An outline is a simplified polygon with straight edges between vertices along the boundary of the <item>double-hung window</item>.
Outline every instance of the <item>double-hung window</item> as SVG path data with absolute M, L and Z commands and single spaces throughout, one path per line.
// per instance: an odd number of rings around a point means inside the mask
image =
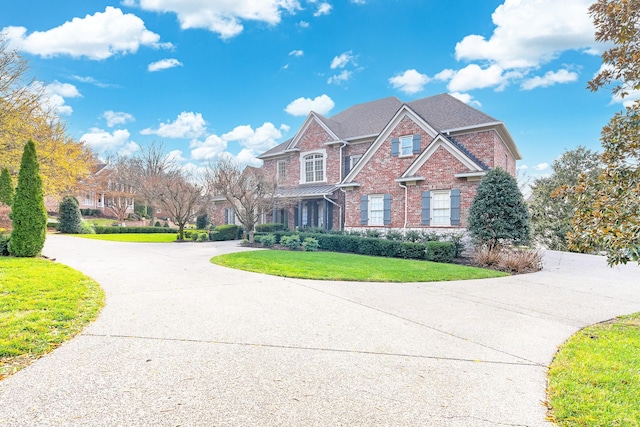
M 409 156 L 413 154 L 413 137 L 412 135 L 410 136 L 406 136 L 400 137 L 400 156 Z
M 384 225 L 384 204 L 383 195 L 369 195 L 369 200 L 368 213 L 369 211 L 368 225 L 377 226 Z
M 276 170 L 277 178 L 278 182 L 282 182 L 285 181 L 286 177 L 286 161 L 284 160 L 278 160 L 277 163 L 277 172 Z
M 437 226 L 446 226 L 450 225 L 450 196 L 449 191 L 434 191 L 432 195 L 432 225 Z
M 304 157 L 304 162 L 305 182 L 307 183 L 324 181 L 324 158 L 323 154 L 310 154 Z

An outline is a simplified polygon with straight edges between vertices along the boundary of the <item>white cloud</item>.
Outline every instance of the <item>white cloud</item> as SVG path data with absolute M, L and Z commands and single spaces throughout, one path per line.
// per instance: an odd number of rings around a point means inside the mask
M 134 121 L 135 119 L 131 114 L 123 112 L 115 112 L 111 110 L 108 110 L 103 113 L 101 117 L 105 119 L 108 127 L 113 127 L 116 125 L 125 124 Z
M 353 56 L 352 51 L 347 51 L 338 56 L 334 57 L 331 63 L 330 68 L 332 69 L 343 68 L 351 62 L 353 63 Z
M 476 64 L 469 64 L 468 66 L 454 73 L 448 85 L 448 89 L 453 92 L 462 92 L 474 89 L 485 88 L 494 86 L 503 87 L 507 82 L 507 78 L 503 73 L 503 69 L 499 66 L 494 64 L 487 68 L 482 68 Z
M 396 89 L 408 94 L 414 94 L 422 91 L 424 87 L 430 80 L 428 76 L 420 73 L 414 69 L 410 69 L 389 79 L 389 83 Z
M 327 81 L 328 84 L 340 84 L 347 81 L 352 77 L 353 73 L 352 71 L 348 70 L 343 70 L 342 72 L 336 75 L 330 77 Z
M 130 141 L 117 151 L 118 155 L 126 157 L 130 156 L 141 149 L 141 147 L 136 143 L 134 141 Z
M 77 81 L 84 83 L 88 83 L 96 86 L 101 88 L 118 87 L 120 86 L 113 84 L 111 84 L 103 83 L 98 81 L 94 78 L 89 76 L 83 76 L 73 75 L 72 78 Z
M 116 130 L 112 133 L 98 128 L 92 128 L 89 133 L 84 134 L 79 139 L 83 141 L 94 151 L 101 154 L 107 152 L 115 152 L 119 149 L 126 147 L 129 142 L 130 134 L 128 130 Z
M 245 148 L 240 151 L 236 157 L 237 160 L 240 165 L 247 165 L 251 166 L 258 167 L 262 166 L 263 162 L 255 156 L 259 155 L 252 149 Z
M 630 107 L 638 100 L 640 100 L 640 90 L 629 89 L 631 90 L 627 90 L 628 94 L 623 98 L 618 95 L 614 95 L 611 100 L 611 104 L 620 103 L 625 107 Z
M 165 160 L 172 162 L 180 163 L 185 161 L 186 160 L 183 156 L 183 154 L 182 150 L 180 150 L 176 149 L 171 151 L 165 156 Z
M 578 77 L 577 73 L 569 71 L 565 69 L 562 69 L 556 72 L 552 71 L 547 72 L 544 76 L 536 76 L 526 80 L 521 84 L 521 88 L 525 90 L 531 90 L 538 87 L 548 87 L 557 84 L 567 83 L 577 81 Z
M 224 151 L 227 147 L 227 142 L 218 136 L 216 135 L 210 135 L 203 141 L 193 140 L 190 145 L 191 149 L 191 155 L 192 159 L 200 161 L 209 161 L 217 159 Z
M 155 48 L 170 47 L 170 44 L 161 44 L 159 35 L 147 30 L 143 21 L 138 17 L 132 14 L 124 14 L 120 9 L 107 6 L 104 12 L 98 12 L 93 15 L 87 15 L 83 18 L 74 18 L 58 27 L 43 32 L 38 30 L 28 35 L 26 27 L 5 27 L 1 32 L 5 32 L 7 39 L 13 48 L 44 57 L 49 57 L 59 55 L 68 55 L 74 57 L 85 57 L 95 60 L 102 60 L 117 54 L 135 53 L 142 46 L 149 46 Z
M 184 65 L 181 62 L 174 58 L 169 58 L 167 59 L 163 59 L 159 61 L 148 64 L 148 71 L 153 72 L 172 68 Z
M 545 162 L 546 163 L 540 163 L 536 165 L 533 169 L 536 171 L 543 171 L 548 169 L 549 168 L 549 164 Z
M 301 21 L 297 24 L 302 28 L 309 28 L 310 24 L 306 21 Z
M 289 52 L 289 56 L 300 57 L 304 55 L 304 51 L 302 50 L 291 50 L 293 51 Z
M 524 68 L 535 67 L 556 58 L 563 50 L 581 50 L 593 48 L 596 44 L 594 40 L 594 28 L 587 11 L 593 0 L 506 0 L 491 15 L 496 28 L 489 39 L 479 35 L 469 35 L 456 45 L 456 58 L 460 60 L 482 60 L 497 64 L 504 68 Z
M 351 0 L 352 3 L 357 4 L 366 4 L 366 0 Z
M 521 165 L 520 165 L 515 169 L 522 170 L 526 170 L 530 168 L 525 164 Z
M 315 18 L 316 17 L 324 15 L 328 15 L 331 11 L 332 9 L 332 5 L 326 2 L 324 2 L 319 4 L 318 8 L 314 14 Z
M 286 131 L 290 128 L 285 125 L 281 126 L 280 129 L 276 129 L 274 125 L 270 122 L 266 122 L 261 126 L 255 130 L 249 125 L 238 126 L 230 132 L 223 134 L 221 138 L 225 141 L 230 142 L 234 141 L 239 143 L 242 146 L 255 151 L 263 152 L 273 147 L 278 144 L 275 140 L 282 137 L 282 131 Z
M 70 115 L 73 111 L 72 107 L 66 104 L 65 98 L 74 98 L 82 96 L 78 90 L 74 85 L 67 83 L 62 83 L 55 81 L 52 83 L 44 86 L 44 97 L 43 102 L 49 107 L 53 107 L 60 115 Z M 41 82 L 39 82 L 34 83 L 36 90 L 43 87 Z
M 182 112 L 174 122 L 161 123 L 157 129 L 147 128 L 142 130 L 140 134 L 149 135 L 153 134 L 167 138 L 197 138 L 203 135 L 206 130 L 206 123 L 200 113 L 186 112 Z
M 286 112 L 294 116 L 304 116 L 313 111 L 320 114 L 325 115 L 331 111 L 335 105 L 334 101 L 327 95 L 323 94 L 313 99 L 301 97 L 291 102 L 285 109 Z
M 471 95 L 467 93 L 453 92 L 450 95 L 469 105 L 473 105 L 477 107 L 481 107 L 482 104 L 478 101 L 474 99 Z
M 243 31 L 242 21 L 247 20 L 262 22 L 272 25 L 279 24 L 283 13 L 293 13 L 301 8 L 298 0 L 235 0 L 231 1 L 173 0 L 140 0 L 139 4 L 142 9 L 162 13 L 172 12 L 176 14 L 182 29 L 206 29 L 212 32 L 219 34 L 221 38 L 226 39 L 236 36 Z

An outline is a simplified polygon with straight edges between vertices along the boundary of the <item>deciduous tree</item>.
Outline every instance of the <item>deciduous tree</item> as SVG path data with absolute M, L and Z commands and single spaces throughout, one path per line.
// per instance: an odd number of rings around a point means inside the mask
M 210 194 L 223 197 L 233 208 L 236 215 L 249 236 L 249 241 L 253 244 L 254 238 L 255 226 L 258 222 L 262 213 L 274 208 L 277 185 L 276 180 L 262 169 L 247 166 L 244 170 L 235 160 L 224 158 L 209 167 L 206 176 L 208 190 Z
M 570 247 L 576 250 L 584 251 L 602 248 L 607 250 L 609 265 L 635 261 L 640 262 L 640 100 L 627 105 L 625 111 L 617 113 L 602 130 L 601 141 L 604 150 L 601 158 L 604 165 L 603 172 L 594 180 L 583 174 L 573 189 L 573 200 L 578 208 L 572 222 L 574 231 L 569 234 Z M 594 91 L 613 84 L 612 92 L 615 97 L 623 99 L 640 91 L 640 0 L 598 0 L 589 10 L 595 24 L 597 41 L 614 44 L 602 54 L 603 64 L 601 70 L 589 84 L 589 88 Z
M 13 228 L 8 248 L 11 255 L 18 257 L 34 257 L 40 254 L 45 242 L 46 236 L 47 213 L 45 207 L 38 162 L 34 143 L 30 141 L 25 145 L 22 158 L 15 197 L 13 202 L 11 216 Z

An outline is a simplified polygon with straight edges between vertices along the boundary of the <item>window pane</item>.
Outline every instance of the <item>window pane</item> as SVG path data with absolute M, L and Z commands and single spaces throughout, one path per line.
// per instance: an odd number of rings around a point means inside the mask
M 439 192 L 433 194 L 432 201 L 432 220 L 433 225 L 450 225 L 450 200 L 448 192 Z
M 412 136 L 407 136 L 409 137 L 401 137 L 400 140 L 400 155 L 403 156 L 412 155 L 413 145 Z
M 369 225 L 383 225 L 383 215 L 384 209 L 383 196 L 379 195 L 375 195 L 373 196 L 369 196 Z

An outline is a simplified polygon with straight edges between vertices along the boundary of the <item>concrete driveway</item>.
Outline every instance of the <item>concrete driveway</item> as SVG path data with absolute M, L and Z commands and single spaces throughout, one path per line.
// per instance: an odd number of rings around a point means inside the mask
M 210 256 L 240 250 L 235 243 L 135 244 L 103 242 L 58 235 L 47 238 L 44 254 L 80 270 L 97 280 L 107 292 L 107 303 L 98 320 L 77 337 L 0 384 L 0 425 L 7 426 L 488 426 L 545 426 L 546 370 L 558 346 L 583 326 L 640 310 L 640 267 L 633 265 L 610 269 L 601 257 L 547 251 L 543 272 L 497 279 L 431 283 L 372 283 L 328 282 L 281 278 L 231 270 L 208 263 Z

